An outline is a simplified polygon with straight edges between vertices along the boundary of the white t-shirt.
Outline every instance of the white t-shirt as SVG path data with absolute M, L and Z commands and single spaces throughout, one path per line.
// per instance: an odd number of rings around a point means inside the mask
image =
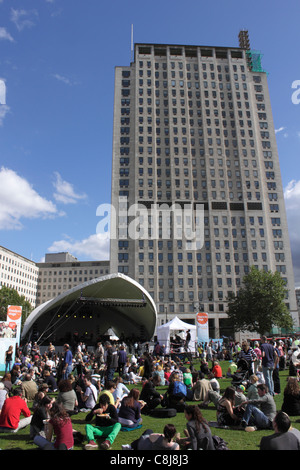
M 87 387 L 85 392 L 84 395 L 88 397 L 86 401 L 85 402 L 85 407 L 89 409 L 93 409 L 96 404 L 97 398 L 97 391 L 96 387 L 92 384 L 91 385 Z

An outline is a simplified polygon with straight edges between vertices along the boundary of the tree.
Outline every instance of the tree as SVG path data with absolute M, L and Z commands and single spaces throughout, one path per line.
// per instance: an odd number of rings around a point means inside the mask
M 285 282 L 281 277 L 279 272 L 275 272 L 260 270 L 252 266 L 249 273 L 243 278 L 243 286 L 236 295 L 231 295 L 228 300 L 228 306 L 227 313 L 229 318 L 232 322 L 235 330 L 244 331 L 256 332 L 262 335 L 270 332 L 273 326 L 281 328 L 292 329 L 293 325 L 293 320 L 284 301 L 287 293 Z
M 27 301 L 23 295 L 21 297 L 15 289 L 9 288 L 3 285 L 0 290 L 0 321 L 6 321 L 7 317 L 7 307 L 10 305 L 22 306 L 22 327 L 24 323 L 28 315 L 29 315 L 33 308 L 29 301 Z

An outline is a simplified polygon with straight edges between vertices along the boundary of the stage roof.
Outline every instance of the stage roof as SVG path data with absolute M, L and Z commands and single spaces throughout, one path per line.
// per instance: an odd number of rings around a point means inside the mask
M 21 340 L 29 336 L 34 324 L 38 324 L 39 335 L 45 340 L 49 332 L 60 328 L 72 332 L 76 330 L 83 317 L 81 312 L 87 312 L 90 318 L 94 317 L 92 322 L 85 321 L 85 327 L 89 327 L 103 335 L 111 327 L 118 337 L 141 336 L 141 331 L 146 341 L 150 340 L 155 332 L 157 313 L 155 304 L 149 293 L 137 282 L 121 273 L 117 273 L 90 280 L 67 291 L 55 298 L 42 304 L 32 311 L 26 320 L 21 336 Z

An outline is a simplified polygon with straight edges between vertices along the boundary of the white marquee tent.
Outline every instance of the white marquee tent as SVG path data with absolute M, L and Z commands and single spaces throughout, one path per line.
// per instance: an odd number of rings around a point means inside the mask
M 175 318 L 163 325 L 157 327 L 157 340 L 160 345 L 165 345 L 166 349 L 166 353 L 168 354 L 170 350 L 170 337 L 176 334 L 182 330 L 186 335 L 187 330 L 190 330 L 191 340 L 189 344 L 189 348 L 191 352 L 195 352 L 195 346 L 197 339 L 197 329 L 195 325 L 190 324 L 186 323 L 181 320 L 176 316 Z

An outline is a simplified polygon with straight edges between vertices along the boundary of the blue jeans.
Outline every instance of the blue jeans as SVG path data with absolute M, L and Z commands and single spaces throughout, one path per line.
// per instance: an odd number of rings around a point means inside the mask
M 273 372 L 273 368 L 262 366 L 263 373 L 267 387 L 268 387 L 270 395 L 274 396 L 274 391 Z
M 107 371 L 107 381 L 112 381 L 114 377 L 115 371 L 117 369 L 113 368 L 109 368 Z
M 47 439 L 40 435 L 36 435 L 33 440 L 34 444 L 36 444 L 39 448 L 43 449 L 45 448 L 48 450 L 55 450 L 54 442 L 51 442 L 47 440 Z M 72 446 L 70 449 L 66 449 L 68 450 L 72 450 L 73 448 Z
M 251 404 L 247 404 L 245 412 L 243 416 L 243 421 L 250 425 L 256 426 L 261 429 L 271 429 L 272 425 L 271 421 L 269 419 L 260 409 L 255 406 Z
M 68 379 L 69 375 L 72 373 L 73 367 L 72 365 L 68 365 L 66 368 L 65 372 L 63 372 L 63 377 L 64 381 L 66 379 Z
M 12 361 L 7 361 L 5 364 L 5 375 L 7 371 L 10 372 L 12 367 Z

